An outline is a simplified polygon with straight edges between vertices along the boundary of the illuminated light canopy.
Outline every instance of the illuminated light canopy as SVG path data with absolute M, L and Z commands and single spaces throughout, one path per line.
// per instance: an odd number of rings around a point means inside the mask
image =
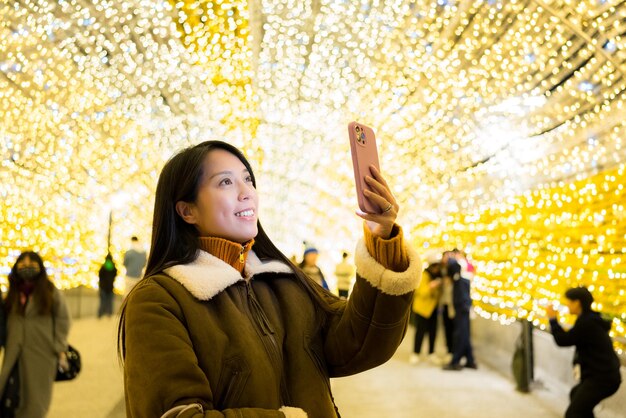
M 624 297 L 610 283 L 624 280 L 619 261 L 610 272 L 598 269 L 591 247 L 613 248 L 614 255 L 624 251 L 618 233 L 573 233 L 563 228 L 541 238 L 555 250 L 546 254 L 520 226 L 525 222 L 574 223 L 558 214 L 587 204 L 586 196 L 597 196 L 607 213 L 592 211 L 590 223 L 599 227 L 620 216 L 621 195 L 608 193 L 596 179 L 626 160 L 622 139 L 625 135 L 626 5 L 616 0 L 434 1 L 189 1 L 23 0 L 0 5 L 0 199 L 0 258 L 4 272 L 22 248 L 40 249 L 61 287 L 95 282 L 95 272 L 105 256 L 108 213 L 113 208 L 112 246 L 117 262 L 132 233 L 148 241 L 155 182 L 162 164 L 179 148 L 207 139 L 226 139 L 244 149 L 257 170 L 263 226 L 288 255 L 301 253 L 301 240 L 313 241 L 328 263 L 360 235 L 345 125 L 353 118 L 373 126 L 380 137 L 381 164 L 402 207 L 400 222 L 418 243 L 433 235 L 442 245 L 459 237 L 455 222 L 464 220 L 463 238 L 483 267 L 488 266 L 492 278 L 518 270 L 554 296 L 568 280 L 596 278 L 598 301 L 606 311 Z M 521 280 L 514 286 L 501 282 L 500 295 L 490 295 L 491 285 L 477 292 L 504 302 L 494 319 L 507 320 L 506 308 L 522 302 L 518 293 L 529 282 Z M 503 266 L 494 244 L 501 241 L 526 248 Z M 554 261 L 573 249 L 576 256 L 569 271 Z M 540 199 L 524 200 L 524 195 L 554 191 Z M 114 196 L 129 196 L 118 208 Z M 503 203 L 517 201 L 514 211 Z

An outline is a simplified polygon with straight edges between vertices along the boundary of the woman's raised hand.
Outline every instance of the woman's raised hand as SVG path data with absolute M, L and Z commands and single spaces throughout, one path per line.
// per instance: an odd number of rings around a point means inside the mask
M 365 181 L 373 191 L 364 190 L 365 197 L 381 208 L 381 213 L 365 213 L 360 210 L 355 211 L 357 215 L 364 219 L 368 227 L 373 234 L 382 238 L 387 239 L 391 236 L 392 229 L 398 214 L 399 206 L 395 198 L 392 193 L 388 184 L 380 172 L 375 166 L 370 166 L 371 176 L 366 176 Z

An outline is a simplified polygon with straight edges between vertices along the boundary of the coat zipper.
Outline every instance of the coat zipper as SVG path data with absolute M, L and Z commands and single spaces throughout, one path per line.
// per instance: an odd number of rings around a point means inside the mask
M 242 244 L 241 249 L 239 256 L 239 260 L 240 264 L 244 264 L 245 259 L 244 261 L 245 245 L 244 247 Z
M 284 373 L 284 366 L 281 361 L 280 351 L 274 335 L 275 332 L 256 297 L 252 288 L 250 282 L 246 281 L 246 290 L 248 302 L 248 309 L 251 315 L 254 319 L 257 326 L 257 330 L 262 333 L 261 339 L 271 362 L 274 366 L 275 370 L 281 370 L 280 381 L 281 403 L 284 405 L 290 405 L 290 398 L 286 389 L 286 383 Z
M 223 401 L 226 406 L 230 400 L 230 398 L 232 398 L 235 387 L 235 384 L 238 379 L 240 371 L 236 370 L 232 372 L 232 375 L 230 379 L 226 388 L 225 393 L 224 399 Z

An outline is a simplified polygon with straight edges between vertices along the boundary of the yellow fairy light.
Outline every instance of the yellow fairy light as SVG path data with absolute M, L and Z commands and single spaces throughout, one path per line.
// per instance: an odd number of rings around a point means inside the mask
M 423 241 L 424 245 L 438 247 L 462 246 L 471 248 L 478 272 L 475 284 L 475 304 L 483 311 L 514 318 L 530 318 L 537 310 L 536 301 L 559 300 L 567 288 L 579 285 L 589 286 L 596 300 L 594 307 L 613 319 L 616 344 L 623 349 L 626 345 L 623 313 L 626 309 L 626 282 L 615 278 L 626 277 L 626 265 L 624 261 L 623 236 L 617 236 L 613 231 L 626 227 L 626 219 L 611 208 L 620 207 L 626 200 L 626 194 L 621 186 L 626 180 L 623 165 L 615 169 L 568 184 L 555 184 L 536 193 L 523 195 L 504 204 L 497 205 L 472 217 L 473 231 L 470 227 L 469 216 L 460 214 L 451 221 L 440 222 L 434 227 L 450 235 L 445 242 L 437 237 Z M 546 203 L 575 201 L 587 195 L 585 206 L 551 205 Z M 518 239 L 509 240 L 508 236 L 519 236 L 522 230 L 532 238 L 524 242 Z M 595 189 L 611 193 L 612 200 L 606 200 L 603 195 L 592 193 Z M 425 236 L 420 232 L 428 225 L 419 225 L 413 232 L 413 236 Z M 496 288 L 507 289 L 495 297 L 486 298 L 482 295 L 493 295 Z M 512 260 L 513 248 L 521 256 L 517 262 Z M 545 317 L 536 319 L 545 326 Z M 553 271 L 557 271 L 556 277 L 551 279 Z M 507 301 L 517 301 L 509 306 Z M 570 219 L 579 219 L 573 224 Z
M 381 164 L 402 209 L 400 221 L 414 241 L 468 246 L 483 271 L 478 290 L 485 315 L 502 322 L 533 309 L 533 297 L 558 298 L 565 283 L 589 282 L 597 287 L 598 302 L 608 314 L 623 308 L 624 251 L 623 174 L 625 121 L 626 5 L 617 0 L 511 0 L 284 1 L 204 0 L 44 1 L 26 0 L 0 5 L 0 229 L 0 265 L 5 273 L 18 251 L 31 246 L 41 250 L 62 287 L 91 282 L 105 254 L 108 214 L 113 211 L 112 244 L 118 265 L 129 235 L 136 234 L 148 241 L 155 181 L 164 162 L 178 148 L 210 138 L 226 139 L 245 149 L 258 171 L 263 226 L 288 255 L 300 253 L 302 240 L 314 241 L 328 262 L 360 236 L 346 129 L 347 122 L 356 119 L 373 126 L 378 134 Z
M 234 37 L 221 43 L 221 50 L 193 49 L 190 42 L 181 43 L 175 8 L 167 2 L 140 1 L 119 3 L 70 1 L 28 2 L 0 5 L 0 139 L 0 195 L 3 201 L 0 213 L 0 257 L 3 274 L 7 272 L 19 251 L 30 248 L 38 249 L 50 264 L 50 270 L 61 288 L 91 283 L 105 254 L 109 212 L 113 209 L 112 248 L 118 266 L 130 235 L 138 235 L 148 242 L 154 188 L 160 168 L 176 149 L 208 138 L 227 138 L 248 150 L 252 161 L 260 162 L 260 153 L 252 141 L 255 125 L 254 108 L 249 105 L 249 63 L 243 35 L 248 23 L 240 16 L 233 22 L 240 28 Z M 242 55 L 222 71 L 217 71 L 226 60 L 225 53 Z M 229 19 L 209 29 L 215 34 L 234 23 Z M 239 74 L 237 79 L 218 84 L 215 80 L 228 78 L 229 72 Z M 120 206 L 114 208 L 115 195 L 127 196 Z M 205 59 L 214 64 L 199 65 Z

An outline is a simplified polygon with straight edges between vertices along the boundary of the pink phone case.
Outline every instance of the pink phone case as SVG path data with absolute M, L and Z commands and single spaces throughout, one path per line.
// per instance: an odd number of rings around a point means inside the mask
M 370 166 L 373 165 L 380 170 L 374 131 L 368 126 L 355 122 L 350 122 L 348 126 L 351 150 L 359 208 L 364 212 L 371 213 L 381 213 L 381 209 L 374 203 L 369 201 L 365 196 L 363 191 L 370 188 L 365 181 L 365 175 L 371 175 Z

